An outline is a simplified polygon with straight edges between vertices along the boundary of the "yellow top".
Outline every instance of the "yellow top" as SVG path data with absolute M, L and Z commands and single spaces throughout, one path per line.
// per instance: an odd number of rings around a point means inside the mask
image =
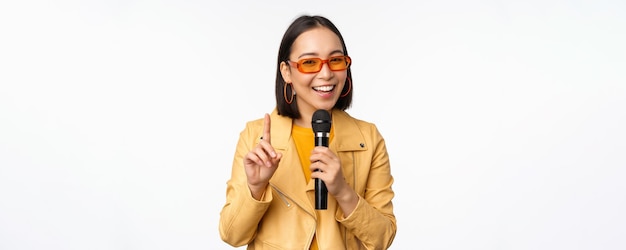
M 292 136 L 296 145 L 296 147 L 301 164 L 305 179 L 307 183 L 311 180 L 310 159 L 311 153 L 315 146 L 315 137 L 312 128 L 306 128 L 298 126 L 293 123 L 292 132 Z M 314 236 L 311 245 L 310 250 L 318 250 L 318 247 L 315 235 Z M 331 126 L 329 141 L 329 144 L 333 137 L 333 130 Z

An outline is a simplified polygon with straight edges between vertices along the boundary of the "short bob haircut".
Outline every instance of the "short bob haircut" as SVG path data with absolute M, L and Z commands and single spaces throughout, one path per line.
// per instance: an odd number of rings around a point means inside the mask
M 295 119 L 300 118 L 301 114 L 299 112 L 296 99 L 290 104 L 286 103 L 285 96 L 291 96 L 293 89 L 284 94 L 285 88 L 285 83 L 280 70 L 280 66 L 281 62 L 286 62 L 289 58 L 293 43 L 300 34 L 317 27 L 326 27 L 337 35 L 341 42 L 344 53 L 348 56 L 348 52 L 343 37 L 335 25 L 327 18 L 320 16 L 314 16 L 302 15 L 294 20 L 285 33 L 280 44 L 277 63 L 277 68 L 275 89 L 277 110 L 279 115 L 286 116 Z M 333 108 L 341 110 L 345 110 L 349 108 L 352 102 L 352 95 L 354 91 L 353 83 L 351 83 L 351 71 L 348 67 L 346 81 L 341 93 L 345 93 L 349 91 L 347 95 L 339 98 Z

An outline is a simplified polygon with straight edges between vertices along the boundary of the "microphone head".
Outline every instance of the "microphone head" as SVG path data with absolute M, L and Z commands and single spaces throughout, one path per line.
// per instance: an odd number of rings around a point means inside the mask
M 331 117 L 329 112 L 325 110 L 321 109 L 315 111 L 312 117 L 312 121 L 311 122 L 313 131 L 316 133 L 319 132 L 330 132 L 331 126 Z

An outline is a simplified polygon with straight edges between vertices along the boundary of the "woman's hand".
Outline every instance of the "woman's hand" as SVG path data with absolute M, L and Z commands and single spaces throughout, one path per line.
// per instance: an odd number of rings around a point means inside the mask
M 339 157 L 327 147 L 318 146 L 313 149 L 310 159 L 311 163 L 310 169 L 312 173 L 310 178 L 318 178 L 324 181 L 328 191 L 337 201 L 344 212 L 344 216 L 348 216 L 356 206 L 359 198 L 355 191 L 348 185 L 343 174 Z
M 264 122 L 263 136 L 259 143 L 249 152 L 244 157 L 244 166 L 247 178 L 248 186 L 254 198 L 258 200 L 262 197 L 271 177 L 272 177 L 276 170 L 282 156 L 281 154 L 275 151 L 271 144 L 270 126 L 271 124 L 270 116 L 265 113 Z

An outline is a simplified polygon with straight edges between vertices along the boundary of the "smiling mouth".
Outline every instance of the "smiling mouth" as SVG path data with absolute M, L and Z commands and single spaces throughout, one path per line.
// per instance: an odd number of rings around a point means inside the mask
M 316 91 L 323 92 L 331 92 L 333 89 L 334 91 L 335 85 L 327 85 L 325 86 L 320 86 L 314 87 L 312 88 Z

